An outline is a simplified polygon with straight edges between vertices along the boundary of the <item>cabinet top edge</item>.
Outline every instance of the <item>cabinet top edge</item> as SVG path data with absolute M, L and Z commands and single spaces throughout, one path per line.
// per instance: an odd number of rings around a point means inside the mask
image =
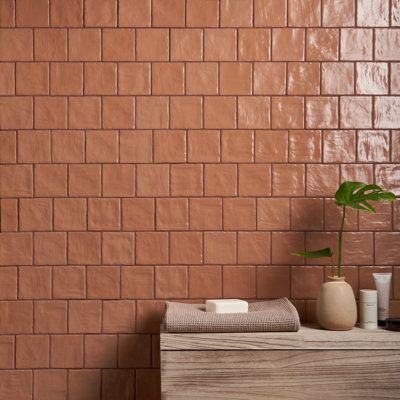
M 400 332 L 388 331 L 384 329 L 367 330 L 356 327 L 349 331 L 332 331 L 324 330 L 315 325 L 303 325 L 298 332 L 265 332 L 243 333 L 171 333 L 161 332 L 160 339 L 161 351 L 194 350 L 313 350 L 400 350 Z

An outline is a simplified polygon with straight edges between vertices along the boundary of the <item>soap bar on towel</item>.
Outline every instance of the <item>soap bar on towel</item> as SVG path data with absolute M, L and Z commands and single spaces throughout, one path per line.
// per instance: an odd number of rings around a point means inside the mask
M 242 313 L 223 313 L 205 312 L 206 308 L 205 304 L 191 304 L 167 301 L 166 304 L 166 311 L 163 322 L 163 329 L 167 332 L 194 333 L 239 332 L 277 332 L 281 331 L 294 332 L 299 330 L 300 326 L 300 321 L 298 313 L 296 309 L 286 297 L 280 299 L 263 301 L 259 302 L 252 302 L 248 304 L 248 312 Z
M 248 302 L 242 300 L 234 299 L 221 299 L 217 300 L 206 300 L 206 312 L 223 313 L 248 313 Z

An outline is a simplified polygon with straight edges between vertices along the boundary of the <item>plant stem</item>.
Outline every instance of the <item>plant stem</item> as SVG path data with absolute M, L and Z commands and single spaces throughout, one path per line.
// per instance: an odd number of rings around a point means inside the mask
M 339 239 L 338 258 L 338 275 L 340 278 L 341 274 L 342 254 L 342 243 L 343 233 L 345 218 L 346 210 L 346 206 L 343 205 L 343 211 L 341 225 L 339 233 Z

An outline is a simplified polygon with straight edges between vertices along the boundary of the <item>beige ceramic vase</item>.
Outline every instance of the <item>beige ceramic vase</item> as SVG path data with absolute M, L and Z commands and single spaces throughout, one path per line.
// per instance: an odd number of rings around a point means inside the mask
M 317 304 L 317 315 L 318 323 L 324 328 L 330 330 L 335 330 L 339 331 L 346 330 L 351 330 L 355 325 L 357 318 L 357 307 L 353 291 L 350 285 L 345 282 L 345 278 L 335 276 L 333 277 L 328 277 L 328 282 L 325 282 L 321 287 Z

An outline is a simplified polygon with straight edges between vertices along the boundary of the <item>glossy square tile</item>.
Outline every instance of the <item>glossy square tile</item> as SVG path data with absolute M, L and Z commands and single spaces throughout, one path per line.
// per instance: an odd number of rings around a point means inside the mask
M 241 130 L 230 131 L 228 130 L 223 130 L 221 133 L 221 162 L 252 162 L 254 155 L 254 135 L 253 131 Z
M 272 61 L 303 61 L 305 54 L 305 33 L 304 29 L 293 28 L 287 29 L 280 28 L 276 28 L 272 30 Z
M 257 298 L 262 299 L 286 297 L 290 296 L 290 267 L 286 266 L 257 266 Z
M 298 299 L 316 299 L 318 296 L 320 287 L 324 280 L 324 272 L 323 267 L 319 266 L 293 266 L 291 269 L 291 297 Z
M 15 70 L 16 79 L 15 77 L 16 86 L 15 90 L 17 95 L 47 95 L 49 91 L 49 68 L 47 63 L 17 63 Z M 4 73 L 8 75 L 9 80 L 14 80 L 14 68 L 10 69 L 4 69 Z M 5 89 L 3 94 L 14 94 L 12 89 Z M 12 64 L 2 64 L 3 69 L 4 68 Z M 8 86 L 6 82 L 3 84 Z
M 372 128 L 372 97 L 364 96 L 359 96 L 355 97 L 351 96 L 341 97 L 340 110 L 340 128 Z
M 204 61 L 235 61 L 237 58 L 237 31 L 234 29 L 204 29 Z
M 282 62 L 276 62 L 272 63 L 254 63 L 253 82 L 253 86 L 254 94 L 269 95 L 282 95 L 286 93 L 286 64 Z
M 307 166 L 307 183 L 306 190 L 307 196 L 332 196 L 336 191 L 339 184 L 339 166 L 335 164 L 311 164 Z
M 362 28 L 357 29 L 353 28 L 345 28 L 340 31 L 341 39 L 341 47 L 340 54 L 341 60 L 372 60 L 373 34 L 372 29 Z
M 180 129 L 185 128 L 194 129 L 198 129 L 202 128 L 203 124 L 203 99 L 198 96 L 186 96 L 182 97 L 170 97 L 170 122 L 171 128 L 176 129 L 176 128 Z
M 272 192 L 273 196 L 299 196 L 304 195 L 305 187 L 305 168 L 304 164 L 277 164 L 273 166 L 272 173 Z
M 257 130 L 255 133 L 255 161 L 263 163 L 268 162 L 272 163 L 276 162 L 278 163 L 287 161 L 288 143 L 288 131 L 281 131 L 271 130 L 267 131 L 261 130 Z
M 220 164 L 222 165 L 214 164 L 206 164 L 204 172 L 205 179 L 205 183 L 204 192 L 205 196 L 236 196 L 237 192 L 237 166 L 233 164 Z
M 207 129 L 225 129 L 236 128 L 236 117 L 237 113 L 236 109 L 236 98 L 231 96 L 221 96 L 217 97 L 204 97 L 204 127 Z
M 168 1 L 164 0 L 154 0 L 152 3 L 152 25 L 158 27 L 160 26 L 165 27 L 175 27 L 184 26 L 185 22 L 185 0 L 172 0 Z
M 357 26 L 389 26 L 389 2 L 382 0 L 374 0 L 370 1 L 362 0 L 357 0 Z
M 321 26 L 321 0 L 288 0 L 288 26 Z
M 389 143 L 390 139 L 389 135 L 389 131 L 358 131 L 358 139 L 357 143 L 358 147 L 358 160 L 361 162 L 389 162 Z
M 169 131 L 165 130 L 159 130 L 154 133 L 154 147 L 153 151 L 154 157 L 155 162 L 159 163 L 164 162 L 184 162 L 186 159 L 186 136 L 184 131 L 178 130 L 173 130 Z
M 236 262 L 236 232 L 205 232 L 204 237 L 204 262 L 207 264 L 231 264 Z
M 361 62 L 357 64 L 357 73 L 356 90 L 357 94 L 388 94 L 388 64 L 384 63 L 379 63 Z
M 392 205 L 389 203 L 378 203 L 373 207 L 376 209 L 376 213 L 359 213 L 359 225 L 361 230 L 387 231 L 391 230 L 392 226 L 391 222 L 392 212 Z
M 320 162 L 322 149 L 321 131 L 309 130 L 294 130 L 289 132 L 289 162 Z
M 186 90 L 187 94 L 192 95 L 212 95 L 218 93 L 218 63 L 190 63 L 186 64 Z
M 106 61 L 135 61 L 135 30 L 126 28 L 124 29 L 110 29 L 103 29 L 102 44 L 103 59 Z M 116 41 L 120 45 L 115 46 Z
M 190 229 L 197 230 L 222 230 L 222 199 L 216 198 L 191 198 L 189 201 L 190 223 Z
M 203 33 L 201 29 L 173 29 L 171 32 L 171 61 L 201 61 L 203 56 Z
M 251 26 L 253 17 L 253 0 L 220 0 L 220 23 L 222 27 Z
M 223 95 L 242 95 L 251 94 L 252 90 L 252 67 L 250 63 L 220 63 L 220 93 Z
M 117 20 L 117 2 L 114 0 L 102 0 L 98 1 L 92 0 L 87 0 L 84 5 L 85 22 L 85 26 L 116 26 Z
M 200 4 L 197 0 L 188 0 L 186 6 L 186 20 L 187 26 L 192 27 L 215 27 L 218 25 L 219 17 L 219 0 L 206 0 Z
M 34 30 L 34 52 L 36 61 L 67 61 L 67 33 L 66 29 L 56 28 L 39 28 Z M 96 47 L 98 37 L 94 31 L 94 35 L 90 35 L 90 38 L 85 38 L 92 42 L 94 50 Z M 94 59 L 95 53 L 93 50 L 92 56 Z M 86 57 L 82 54 L 81 54 L 84 58 Z
M 266 232 L 240 232 L 238 235 L 238 264 L 250 264 L 255 265 L 261 264 L 265 265 L 270 263 L 270 248 L 269 244 L 270 240 L 270 233 Z
M 322 230 L 323 228 L 323 200 L 316 198 L 292 198 L 291 201 L 291 228 L 294 230 L 307 230 L 305 231 Z
M 96 28 L 85 29 L 77 28 L 73 28 L 68 31 L 68 45 L 69 61 L 101 61 L 101 30 Z M 46 37 L 46 32 L 43 32 L 43 36 Z M 66 60 L 66 56 L 64 57 L 59 57 Z M 57 44 L 52 45 L 57 47 Z M 57 61 L 63 61 L 62 59 Z
M 254 7 L 254 12 L 255 16 L 254 25 L 258 27 L 275 27 L 286 26 L 287 20 L 287 1 L 271 0 L 255 0 Z
M 375 167 L 375 175 L 377 184 L 383 187 L 387 190 L 394 192 L 397 196 L 400 191 L 399 179 L 400 169 L 398 164 L 380 164 Z
M 272 128 L 277 129 L 300 129 L 304 128 L 304 98 L 295 96 L 286 97 L 272 97 Z
M 222 297 L 222 268 L 219 266 L 189 266 L 189 297 L 197 299 L 198 298 L 210 298 L 210 299 Z
M 269 29 L 250 29 L 240 29 L 238 33 L 238 59 L 241 61 L 266 61 L 270 60 L 270 42 L 271 42 Z
M 188 133 L 188 144 L 187 142 L 188 150 L 188 162 L 218 162 L 220 158 L 220 135 L 219 131 L 207 130 L 189 130 Z
M 324 150 L 323 157 L 325 162 L 354 162 L 356 159 L 356 136 L 355 131 L 349 130 L 341 130 L 339 131 L 324 131 L 323 136 Z
M 270 195 L 271 191 L 271 178 L 270 165 L 266 164 L 259 164 L 255 165 L 251 164 L 240 164 L 239 167 L 239 196 L 266 196 Z
M 282 231 L 290 229 L 290 208 L 289 199 L 285 198 L 261 198 L 257 200 L 257 230 L 278 230 Z
M 306 100 L 306 128 L 317 129 L 321 129 L 338 128 L 338 97 L 326 97 L 320 96 L 318 97 L 308 97 Z
M 319 94 L 320 90 L 320 65 L 317 63 L 288 63 L 288 95 L 315 95 Z
M 137 61 L 167 61 L 169 56 L 169 33 L 167 29 L 152 29 L 145 28 L 136 30 L 136 57 Z
M 322 0 L 322 7 L 323 13 L 322 20 L 323 26 L 355 26 L 356 1 L 352 0 Z
M 4 28 L 6 29 L 2 29 L 2 39 L 0 42 L 0 61 L 33 61 L 33 33 L 32 29 L 23 28 L 23 29 L 14 30 L 9 28 Z
M 152 93 L 159 95 L 176 95 L 183 94 L 184 90 L 184 63 L 153 63 L 152 66 Z
M 305 245 L 305 236 L 303 232 L 271 232 L 271 261 L 272 265 L 294 265 L 303 264 L 302 258 L 291 255 L 291 253 L 299 251 L 304 251 Z
M 164 231 L 175 230 L 188 230 L 188 199 L 172 198 L 166 198 L 164 199 L 156 199 L 156 229 Z
M 306 61 L 331 61 L 338 60 L 339 56 L 339 30 L 331 28 L 311 28 L 307 30 Z
M 325 62 L 327 63 L 322 63 L 321 69 L 322 79 L 321 93 L 330 95 L 341 94 L 354 94 L 354 67 L 353 63 Z
M 196 164 L 175 164 L 177 165 L 171 165 L 170 175 L 171 173 L 171 196 L 201 196 L 203 193 L 203 176 L 202 165 Z
M 163 129 L 168 128 L 169 122 L 169 104 L 168 97 L 162 96 L 140 96 L 142 97 L 137 97 L 135 102 L 136 112 L 135 127 L 139 129 Z
M 398 126 L 399 118 L 400 102 L 398 97 L 394 96 L 380 96 L 376 97 L 374 111 L 374 127 L 380 129 L 395 128 Z
M 201 232 L 174 232 L 170 234 L 170 250 L 171 248 L 170 262 L 173 264 L 190 264 L 194 265 L 198 264 L 202 264 L 203 260 L 203 241 Z
M 270 98 L 262 96 L 242 96 L 238 98 L 238 129 L 268 129 L 270 126 Z
M 119 26 L 138 27 L 151 26 L 151 0 L 119 0 Z
M 254 199 L 243 199 L 227 198 L 223 200 L 223 224 L 224 230 L 230 231 L 231 230 L 254 230 L 256 226 L 256 205 Z
M 254 266 L 223 266 L 223 296 L 226 298 L 232 298 L 236 292 L 240 298 L 256 298 L 256 287 L 255 283 L 256 277 L 256 270 Z

